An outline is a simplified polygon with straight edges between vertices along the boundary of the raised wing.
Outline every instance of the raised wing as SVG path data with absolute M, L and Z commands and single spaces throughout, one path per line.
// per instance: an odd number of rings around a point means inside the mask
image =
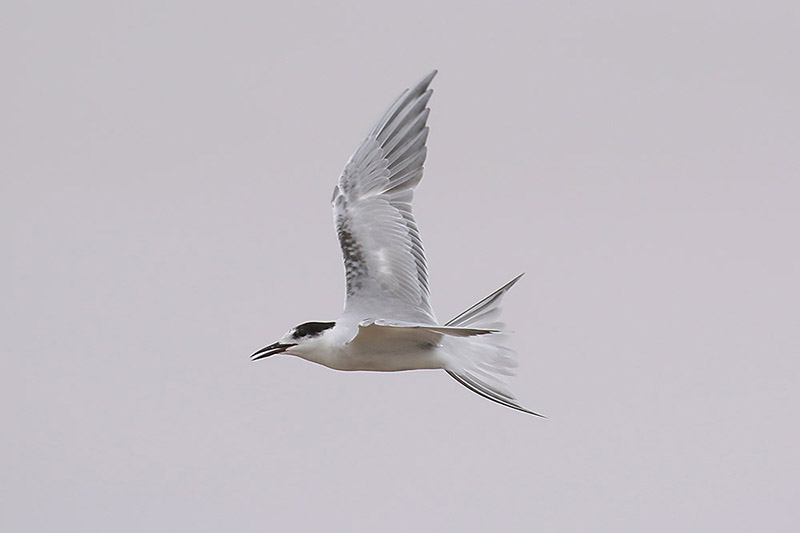
M 346 166 L 334 191 L 332 202 L 335 224 L 345 264 L 347 294 L 343 318 L 349 317 L 358 322 L 368 318 L 386 318 L 428 324 L 437 323 L 430 303 L 426 261 L 419 232 L 412 213 L 413 190 L 422 178 L 428 130 L 426 123 L 429 113 L 427 104 L 433 92 L 428 87 L 437 71 L 433 71 L 412 88 L 403 92 L 373 128 Z

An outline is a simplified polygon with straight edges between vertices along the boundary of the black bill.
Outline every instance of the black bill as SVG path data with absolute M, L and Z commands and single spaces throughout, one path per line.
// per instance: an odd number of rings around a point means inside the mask
M 250 356 L 253 361 L 273 355 L 285 352 L 288 348 L 296 345 L 296 343 L 283 343 L 277 342 L 259 350 Z

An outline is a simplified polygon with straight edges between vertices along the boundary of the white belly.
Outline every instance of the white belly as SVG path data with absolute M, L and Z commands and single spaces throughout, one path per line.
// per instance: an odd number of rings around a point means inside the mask
M 405 344 L 393 346 L 375 346 L 351 345 L 341 350 L 336 355 L 333 368 L 354 371 L 360 370 L 369 371 L 400 371 L 422 369 L 435 369 L 443 367 L 438 351 L 438 347 Z

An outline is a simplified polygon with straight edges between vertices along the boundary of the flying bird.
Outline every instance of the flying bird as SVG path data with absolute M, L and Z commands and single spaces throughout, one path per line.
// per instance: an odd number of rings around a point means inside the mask
M 398 371 L 424 369 L 442 369 L 468 389 L 498 404 L 537 416 L 542 416 L 521 406 L 508 387 L 505 376 L 513 375 L 516 366 L 515 353 L 503 345 L 506 336 L 499 318 L 501 300 L 522 274 L 443 325 L 438 322 L 431 307 L 427 265 L 419 230 L 412 213 L 413 194 L 422 177 L 427 148 L 430 84 L 435 75 L 433 71 L 397 98 L 372 129 L 346 165 L 332 196 L 333 218 L 345 265 L 346 297 L 343 313 L 336 322 L 306 322 L 291 329 L 278 341 L 255 352 L 250 359 L 255 360 L 282 353 L 295 356 L 333 369 L 349 371 Z

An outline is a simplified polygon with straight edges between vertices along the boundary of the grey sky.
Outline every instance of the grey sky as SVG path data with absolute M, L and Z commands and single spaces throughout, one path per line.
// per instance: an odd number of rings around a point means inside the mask
M 170 3 L 8 2 L 0 9 L 3 119 L 0 124 L 3 262 L 3 371 L 0 378 L 1 471 L 0 528 L 4 531 L 281 531 L 285 530 L 440 531 L 791 531 L 797 526 L 800 317 L 800 252 L 797 245 L 800 150 L 797 57 L 800 14 L 795 3 L 693 2 L 511 2 L 500 5 L 409 1 L 400 3 Z M 479 399 L 440 371 L 382 374 L 336 372 L 287 357 L 251 363 L 247 356 L 302 321 L 336 319 L 344 294 L 342 268 L 328 203 L 337 176 L 376 118 L 397 94 L 434 67 L 440 71 L 433 85 L 428 162 L 414 205 L 428 254 L 434 307 L 442 320 L 459 312 L 524 270 L 527 274 L 505 299 L 504 313 L 523 367 L 512 385 L 523 404 L 550 417 L 542 421 Z

